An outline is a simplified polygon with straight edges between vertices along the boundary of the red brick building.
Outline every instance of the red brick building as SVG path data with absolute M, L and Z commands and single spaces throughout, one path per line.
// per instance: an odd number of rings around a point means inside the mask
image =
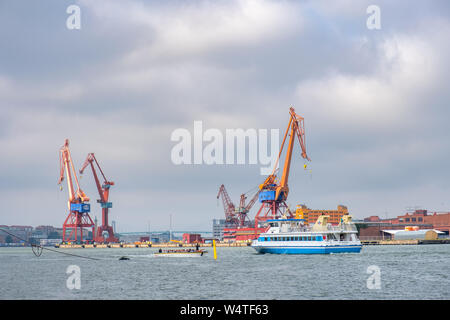
M 423 229 L 430 226 L 434 229 L 445 232 L 446 234 L 450 234 L 450 212 L 443 213 L 439 213 L 435 212 L 431 214 L 426 210 L 416 210 L 412 213 L 407 213 L 404 215 L 389 219 L 381 219 L 377 216 L 372 216 L 364 219 L 365 222 L 374 222 L 385 223 L 395 225 L 414 225 L 418 226 Z
M 433 229 L 444 232 L 448 236 L 450 232 L 450 213 L 435 213 L 429 214 L 427 210 L 417 210 L 412 213 L 407 213 L 404 215 L 399 216 L 395 218 L 385 219 L 381 219 L 377 216 L 371 216 L 364 219 L 364 222 L 357 223 L 359 231 L 359 236 L 361 240 L 376 239 L 390 238 L 389 234 L 383 232 L 383 230 L 404 230 L 405 227 L 416 226 L 420 229 Z

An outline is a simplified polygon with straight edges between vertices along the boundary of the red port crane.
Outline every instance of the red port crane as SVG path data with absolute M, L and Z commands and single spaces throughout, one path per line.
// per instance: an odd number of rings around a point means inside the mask
M 259 187 L 260 190 L 259 199 L 262 204 L 255 218 L 255 227 L 258 227 L 259 221 L 265 221 L 271 218 L 274 219 L 284 215 L 288 216 L 292 219 L 293 215 L 286 204 L 286 200 L 289 192 L 288 181 L 291 161 L 294 144 L 295 136 L 297 137 L 302 150 L 301 157 L 309 161 L 310 160 L 306 153 L 304 122 L 304 118 L 295 113 L 295 109 L 291 107 L 289 112 L 290 116 L 289 123 L 284 136 L 283 140 L 275 166 L 272 172 L 263 183 Z M 278 183 L 275 172 L 288 134 L 289 134 L 289 140 L 282 176 Z
M 258 190 L 257 192 L 248 203 L 249 204 L 245 204 L 245 202 L 247 198 L 246 194 L 242 194 L 240 198 L 240 205 L 238 209 L 239 219 L 239 226 L 241 227 L 250 222 L 250 220 L 248 216 L 248 213 L 258 199 L 258 198 L 260 191 Z
M 76 243 L 78 241 L 78 234 L 80 234 L 80 242 L 83 242 L 83 228 L 90 228 L 91 226 L 94 235 L 94 223 L 89 215 L 90 209 L 89 199 L 80 187 L 73 164 L 69 148 L 69 141 L 67 138 L 64 145 L 60 149 L 60 176 L 58 182 L 60 186 L 64 179 L 64 173 L 66 174 L 69 194 L 68 206 L 69 214 L 65 220 L 63 226 L 63 241 L 65 242 L 72 239 L 73 236 Z M 66 234 L 66 229 L 71 229 L 71 233 L 67 238 Z M 75 192 L 73 185 L 74 180 L 77 188 Z
M 108 218 L 109 210 L 112 206 L 112 202 L 108 202 L 109 196 L 110 187 L 114 185 L 114 182 L 107 180 L 96 158 L 95 157 L 94 153 L 89 153 L 79 173 L 82 174 L 87 166 L 90 165 L 94 178 L 98 192 L 100 197 L 97 201 L 100 205 L 102 209 L 102 224 L 99 226 L 94 234 L 94 241 L 99 242 L 117 242 L 120 240 L 115 237 L 113 229 L 109 224 Z M 101 184 L 95 169 L 94 163 L 100 172 L 103 178 L 103 184 Z
M 250 222 L 248 215 L 247 215 L 250 210 L 258 198 L 259 191 L 255 194 L 248 204 L 244 204 L 247 198 L 246 194 L 242 194 L 240 198 L 240 203 L 239 208 L 236 209 L 234 204 L 232 203 L 231 199 L 226 190 L 224 185 L 222 184 L 220 188 L 217 197 L 218 200 L 222 195 L 222 199 L 225 213 L 226 223 L 228 225 L 231 227 L 242 227 Z
M 225 222 L 227 225 L 231 225 L 236 226 L 239 224 L 239 220 L 236 216 L 235 210 L 235 206 L 232 202 L 230 197 L 227 192 L 224 185 L 222 184 L 219 189 L 218 196 L 217 194 L 217 198 L 218 200 L 221 196 L 222 197 L 223 207 L 224 205 L 225 218 Z

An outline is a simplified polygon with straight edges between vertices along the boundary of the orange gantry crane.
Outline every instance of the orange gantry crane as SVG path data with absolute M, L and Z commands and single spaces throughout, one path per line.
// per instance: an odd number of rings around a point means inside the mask
M 102 209 L 102 224 L 98 226 L 93 235 L 94 241 L 99 242 L 117 242 L 120 240 L 115 237 L 113 229 L 109 224 L 108 217 L 109 213 L 109 209 L 112 208 L 112 202 L 109 202 L 109 195 L 110 187 L 114 185 L 114 182 L 107 180 L 96 158 L 95 157 L 94 153 L 89 153 L 79 173 L 82 174 L 87 166 L 90 165 L 94 178 L 98 192 L 100 197 L 97 201 L 100 205 Z M 101 184 L 95 169 L 94 162 L 103 177 L 103 184 Z
M 283 140 L 275 166 L 272 172 L 260 186 L 259 200 L 262 204 L 255 218 L 255 228 L 257 228 L 260 222 L 270 219 L 274 219 L 284 215 L 292 219 L 293 215 L 286 204 L 286 200 L 289 192 L 288 181 L 295 137 L 297 137 L 302 151 L 301 155 L 303 159 L 310 160 L 306 153 L 305 139 L 304 118 L 295 113 L 295 109 L 291 107 L 289 112 L 290 116 L 289 122 Z M 288 135 L 289 133 L 289 139 L 284 166 L 281 178 L 277 182 L 276 170 Z
M 94 223 L 89 215 L 90 209 L 89 199 L 80 187 L 73 164 L 69 148 L 69 141 L 67 138 L 64 145 L 60 149 L 60 176 L 58 182 L 60 186 L 64 179 L 64 172 L 66 175 L 69 194 L 68 206 L 69 214 L 65 220 L 63 226 L 63 241 L 65 242 L 73 239 L 75 242 L 83 242 L 83 228 L 91 228 L 94 235 Z M 71 230 L 70 234 L 67 238 L 66 233 L 67 228 Z M 76 187 L 76 191 L 73 186 L 73 181 L 75 181 Z M 80 239 L 78 240 L 78 234 L 80 235 Z

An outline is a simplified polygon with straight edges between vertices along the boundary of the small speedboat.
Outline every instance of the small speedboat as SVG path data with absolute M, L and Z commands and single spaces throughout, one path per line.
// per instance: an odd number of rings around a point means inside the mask
M 199 249 L 201 250 L 193 249 L 164 249 L 166 250 L 159 249 L 159 251 L 155 252 L 154 255 L 156 257 L 199 257 L 203 256 L 206 251 Z

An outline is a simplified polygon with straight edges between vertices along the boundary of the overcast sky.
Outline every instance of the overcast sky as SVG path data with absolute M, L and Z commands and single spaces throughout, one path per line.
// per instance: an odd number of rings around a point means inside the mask
M 290 105 L 305 119 L 307 152 L 311 160 L 308 171 L 304 171 L 299 146 L 295 146 L 289 185 L 291 190 L 287 202 L 293 207 L 301 202 L 314 209 L 334 209 L 339 204 L 345 204 L 356 219 L 372 215 L 393 217 L 404 213 L 406 207 L 418 206 L 434 211 L 450 211 L 450 141 L 449 74 L 450 4 L 446 1 L 231 1 L 48 0 L 36 1 L 0 0 L 0 224 L 49 225 L 61 226 L 67 214 L 67 186 L 60 192 L 57 182 L 59 171 L 59 149 L 68 137 L 75 166 L 79 168 L 89 152 L 94 152 L 108 178 L 117 184 L 111 189 L 111 220 L 116 220 L 119 231 L 167 230 L 171 213 L 175 230 L 211 230 L 212 219 L 224 217 L 222 205 L 216 198 L 219 187 L 223 182 L 237 205 L 240 195 L 261 183 L 260 165 L 173 165 L 170 150 L 177 144 L 169 139 L 177 127 L 193 131 L 194 121 L 202 121 L 205 129 L 286 129 Z M 101 217 L 97 191 L 88 170 L 79 183 L 91 199 L 92 216 Z M 81 10 L 81 30 L 66 28 L 67 6 L 77 4 Z M 367 29 L 367 7 L 373 3 L 381 9 L 381 30 Z M 250 213 L 253 218 L 258 208 L 258 202 Z

